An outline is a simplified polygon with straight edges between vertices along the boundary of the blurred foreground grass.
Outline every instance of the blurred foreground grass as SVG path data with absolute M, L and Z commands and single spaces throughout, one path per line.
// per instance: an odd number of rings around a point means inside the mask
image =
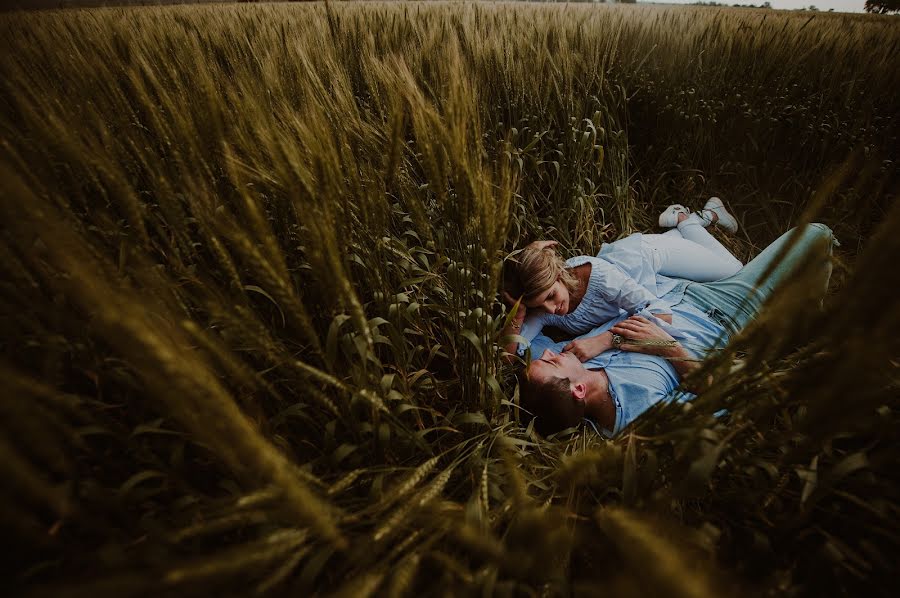
M 900 313 L 897 303 L 900 210 L 896 206 L 900 31 L 893 19 L 708 9 L 480 4 L 343 4 L 111 9 L 1 15 L 0 31 L 0 216 L 2 220 L 0 459 L 5 584 L 16 591 L 73 595 L 342 593 L 346 595 L 610 593 L 614 595 L 889 594 L 898 548 L 897 414 Z M 813 216 L 833 227 L 842 243 L 835 288 L 821 313 L 784 290 L 767 314 L 709 367 L 720 382 L 691 405 L 657 408 L 614 443 L 579 429 L 549 442 L 518 426 L 515 384 L 497 352 L 504 312 L 495 295 L 502 256 L 536 237 L 557 237 L 570 253 L 595 253 L 603 242 L 652 226 L 658 209 L 676 200 L 697 207 L 711 194 L 723 195 L 742 218 L 741 234 L 725 241 L 745 260 L 789 227 Z

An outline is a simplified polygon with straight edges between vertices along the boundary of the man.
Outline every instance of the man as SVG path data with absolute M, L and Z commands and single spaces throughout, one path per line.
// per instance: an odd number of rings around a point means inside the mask
M 769 246 L 735 275 L 712 283 L 681 282 L 661 299 L 672 304 L 673 325 L 636 316 L 629 318 L 620 317 L 570 342 L 554 343 L 543 334 L 532 341 L 532 359 L 520 389 L 522 407 L 536 417 L 535 425 L 540 433 L 549 434 L 574 425 L 586 418 L 600 425 L 608 437 L 617 434 L 651 406 L 668 397 L 686 401 L 694 396 L 684 392 L 674 395 L 682 377 L 697 367 L 708 353 L 725 345 L 730 337 L 749 323 L 776 288 L 791 276 L 809 268 L 806 289 L 809 293 L 809 301 L 817 306 L 825 292 L 831 272 L 831 251 L 836 242 L 830 229 L 822 224 L 811 224 L 787 232 Z

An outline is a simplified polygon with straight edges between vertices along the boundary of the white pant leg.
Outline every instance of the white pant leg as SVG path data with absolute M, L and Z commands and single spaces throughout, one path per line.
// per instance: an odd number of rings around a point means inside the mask
M 662 233 L 662 236 L 668 236 L 673 237 L 684 238 L 681 232 L 676 228 L 672 228 L 670 229 L 664 233 Z
M 654 265 L 658 266 L 657 273 L 665 276 L 701 282 L 717 281 L 733 275 L 742 268 L 742 264 L 720 245 L 727 258 L 695 242 L 675 235 L 661 234 L 644 234 L 643 239 L 651 248 L 655 255 Z
M 733 254 L 724 246 L 712 235 L 708 231 L 704 226 L 700 216 L 696 213 L 691 213 L 689 217 L 680 223 L 676 227 L 684 238 L 700 245 L 719 256 L 723 263 L 731 263 L 735 272 L 744 266 Z

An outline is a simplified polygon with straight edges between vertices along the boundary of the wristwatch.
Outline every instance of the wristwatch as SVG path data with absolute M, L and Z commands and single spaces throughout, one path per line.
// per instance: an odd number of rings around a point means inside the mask
M 622 335 L 616 334 L 612 334 L 612 344 L 613 348 L 619 349 L 624 339 Z

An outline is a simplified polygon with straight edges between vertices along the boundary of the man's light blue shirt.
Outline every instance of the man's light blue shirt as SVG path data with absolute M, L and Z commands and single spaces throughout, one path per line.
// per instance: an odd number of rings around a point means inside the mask
M 681 380 L 675 369 L 669 361 L 660 357 L 634 352 L 612 349 L 583 363 L 588 370 L 604 369 L 609 379 L 609 389 L 616 408 L 616 418 L 613 430 L 603 432 L 610 436 L 615 435 L 656 403 L 668 398 L 680 401 L 693 399 L 694 395 L 683 391 L 675 392 Z M 679 334 L 675 335 L 684 348 L 696 359 L 702 360 L 710 351 L 725 346 L 728 336 L 726 329 L 711 317 L 687 301 L 682 301 L 672 306 L 673 318 L 672 326 L 664 326 L 668 331 L 677 330 Z M 555 342 L 544 334 L 540 334 L 531 341 L 531 359 L 536 360 L 547 349 L 560 353 L 570 340 Z M 622 315 L 576 338 L 591 337 L 607 331 L 628 316 Z M 684 296 L 683 282 L 662 298 L 679 300 Z

